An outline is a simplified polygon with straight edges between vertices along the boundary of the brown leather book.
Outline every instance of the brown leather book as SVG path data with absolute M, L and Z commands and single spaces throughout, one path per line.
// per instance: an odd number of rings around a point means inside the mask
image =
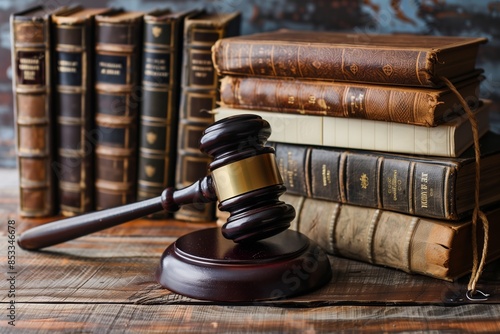
M 140 126 L 137 200 L 143 200 L 160 195 L 164 188 L 174 186 L 177 135 L 179 100 L 180 102 L 180 79 L 182 60 L 182 41 L 184 22 L 185 17 L 194 11 L 174 12 L 168 9 L 151 11 L 144 16 L 144 34 L 142 64 L 142 93 L 140 117 Z
M 297 214 L 291 228 L 304 233 L 331 254 L 401 270 L 413 274 L 420 274 L 448 281 L 452 281 L 471 272 L 472 268 L 472 223 L 469 219 L 453 222 L 419 217 L 400 213 L 309 198 L 286 193 L 281 196 L 281 200 L 294 206 Z M 484 209 L 489 222 L 488 262 L 500 257 L 500 244 L 497 239 L 500 234 L 500 201 Z M 483 234 L 482 229 L 478 227 L 478 248 L 482 249 Z
M 56 116 L 57 138 L 57 161 L 53 164 L 59 183 L 59 202 L 61 214 L 68 216 L 85 213 L 94 210 L 94 152 L 93 138 L 89 135 L 94 128 L 94 73 L 90 69 L 89 64 L 94 64 L 94 21 L 95 15 L 102 14 L 110 10 L 105 8 L 87 8 L 77 7 L 73 10 L 52 17 L 55 49 L 54 54 L 54 80 L 56 84 L 54 102 Z
M 211 48 L 217 40 L 226 37 L 238 35 L 240 31 L 241 14 L 237 12 L 231 13 L 207 13 L 202 11 L 186 18 L 184 32 L 184 51 L 182 71 L 182 87 L 178 133 L 177 155 L 175 183 L 177 188 L 182 188 L 193 183 L 206 175 L 211 159 L 199 151 L 200 139 L 204 130 L 215 120 L 211 112 L 215 107 L 218 98 L 219 79 L 215 72 L 211 56 Z M 208 221 L 214 219 L 214 204 L 207 204 L 195 203 L 191 205 L 184 205 L 175 215 L 176 219 L 192 221 Z
M 445 220 L 458 220 L 470 215 L 474 207 L 475 171 L 475 158 L 473 147 L 457 158 L 447 158 L 404 155 L 376 152 L 280 143 L 272 143 L 276 151 L 276 159 L 288 193 L 323 200 L 380 209 Z M 500 164 L 500 135 L 489 132 L 480 139 L 481 156 L 480 206 L 487 205 L 500 200 Z
M 94 132 L 96 144 L 95 154 L 96 176 L 96 210 L 113 207 L 135 201 L 137 184 L 137 136 L 140 101 L 140 78 L 143 26 L 143 13 L 120 10 L 114 10 L 105 14 L 96 16 L 95 71 L 96 75 L 95 90 L 96 94 L 95 115 L 96 128 Z
M 480 44 L 488 42 L 486 38 L 433 36 L 401 34 L 388 35 L 341 33 L 321 31 L 306 31 L 280 30 L 272 32 L 268 32 L 223 39 L 217 42 L 213 49 L 213 58 L 219 75 L 240 75 L 328 80 L 413 86 L 436 87 L 443 86 L 441 76 L 453 81 L 474 70 L 478 51 Z
M 56 178 L 53 174 L 52 165 L 54 157 L 53 135 L 52 96 L 53 89 L 51 78 L 51 49 L 53 45 L 50 32 L 51 16 L 66 11 L 67 7 L 62 7 L 55 10 L 44 6 L 36 6 L 21 12 L 12 14 L 10 18 L 12 52 L 14 111 L 17 143 L 16 148 L 20 183 L 20 215 L 28 217 L 40 217 L 55 214 L 56 202 Z
M 358 84 L 352 83 L 308 80 L 234 76 L 228 76 L 221 78 L 220 99 L 220 105 L 226 107 L 296 114 L 319 115 L 326 116 L 356 118 L 428 126 L 435 126 L 444 122 L 459 113 L 463 113 L 463 109 L 456 95 L 448 88 L 429 88 Z M 479 87 L 481 78 L 477 76 L 479 72 L 473 72 L 474 78 L 461 81 L 455 85 L 461 95 L 472 106 L 476 105 L 479 99 Z

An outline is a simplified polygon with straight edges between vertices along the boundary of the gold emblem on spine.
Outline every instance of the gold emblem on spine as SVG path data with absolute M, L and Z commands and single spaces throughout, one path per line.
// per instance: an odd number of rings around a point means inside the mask
M 367 189 L 369 185 L 369 180 L 368 176 L 364 173 L 363 173 L 360 178 L 359 180 L 361 181 L 361 186 L 363 189 Z
M 359 70 L 359 68 L 357 64 L 353 64 L 349 67 L 351 72 L 355 75 L 356 75 Z
M 270 186 L 284 184 L 278 169 L 274 154 L 269 153 L 255 156 L 234 162 L 216 169 L 212 171 L 212 178 L 214 182 L 216 193 L 218 198 L 221 202 L 227 199 L 255 190 Z
M 152 29 L 152 33 L 155 38 L 157 38 L 161 35 L 162 31 L 162 28 L 157 26 L 154 26 Z
M 393 74 L 394 71 L 392 66 L 388 64 L 384 66 L 383 69 L 384 74 L 389 77 Z
M 146 139 L 148 143 L 149 144 L 151 145 L 155 143 L 157 139 L 157 135 L 153 132 L 148 132 L 146 135 Z
M 153 177 L 155 173 L 156 169 L 156 168 L 150 165 L 147 165 L 145 168 L 145 172 L 148 177 Z

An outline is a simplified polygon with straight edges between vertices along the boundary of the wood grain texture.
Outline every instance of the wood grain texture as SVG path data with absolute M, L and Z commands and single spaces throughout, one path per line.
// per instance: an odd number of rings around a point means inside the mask
M 288 299 L 246 304 L 223 304 L 191 299 L 163 289 L 154 279 L 154 273 L 164 249 L 181 235 L 216 224 L 183 223 L 173 220 L 154 220 L 141 219 L 36 252 L 29 252 L 16 248 L 16 332 L 31 333 L 52 333 L 56 332 L 79 333 L 135 333 L 266 332 L 311 333 L 348 331 L 379 332 L 427 331 L 500 332 L 500 260 L 486 267 L 478 287 L 492 294 L 486 303 L 470 303 L 464 297 L 467 279 L 452 283 L 337 257 L 330 257 L 334 277 L 326 286 L 309 294 Z M 10 175 L 0 169 L 0 245 L 7 245 L 6 218 L 16 219 L 17 233 L 48 220 L 19 218 L 15 213 L 17 194 L 4 180 Z M 0 308 L 5 310 L 11 299 L 3 292 L 0 298 Z M 13 331 L 5 319 L 0 324 L 0 334 Z M 6 251 L 1 251 L 0 258 L 2 269 L 7 262 Z M 0 290 L 5 292 L 9 288 L 7 280 L 0 280 Z
M 51 333 L 63 331 L 74 333 L 214 333 L 256 333 L 260 332 L 275 333 L 310 333 L 362 331 L 367 333 L 416 332 L 443 331 L 455 332 L 459 331 L 491 333 L 500 331 L 500 325 L 497 319 L 500 312 L 500 305 L 491 306 L 483 305 L 448 307 L 430 305 L 418 307 L 379 306 L 375 307 L 361 306 L 333 306 L 309 309 L 297 308 L 281 308 L 262 306 L 186 305 L 146 305 L 94 304 L 23 304 L 19 306 L 21 314 L 15 329 L 24 333 Z M 5 331 L 9 329 L 3 321 L 0 325 L 0 331 Z
M 160 256 L 166 247 L 176 239 L 175 237 L 111 236 L 86 236 L 39 252 L 29 252 L 18 249 L 17 302 L 24 303 L 126 303 L 149 304 L 198 303 L 199 301 L 173 295 L 155 282 L 154 274 L 160 260 Z M 336 257 L 329 257 L 332 264 L 333 277 L 329 284 L 309 294 L 288 299 L 263 302 L 264 305 L 296 306 L 309 306 L 347 304 L 355 303 L 360 304 L 457 304 L 467 303 L 464 296 L 467 279 L 452 283 L 418 275 L 409 275 L 403 272 Z M 500 278 L 499 261 L 487 267 L 484 278 L 488 278 L 487 283 L 481 282 L 480 287 L 486 285 L 485 290 L 493 295 L 487 303 L 500 303 Z M 7 263 L 6 255 L 1 253 L 0 262 Z M 7 287 L 7 281 L 0 281 L 0 288 Z M 5 294 L 0 301 L 9 302 Z

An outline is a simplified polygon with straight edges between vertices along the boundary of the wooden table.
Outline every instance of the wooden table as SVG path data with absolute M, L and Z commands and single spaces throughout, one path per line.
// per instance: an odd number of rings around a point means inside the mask
M 163 289 L 153 278 L 162 251 L 179 236 L 215 223 L 197 224 L 180 222 L 172 220 L 139 220 L 37 252 L 24 251 L 16 246 L 12 271 L 8 265 L 8 221 L 15 227 L 15 238 L 26 229 L 50 220 L 23 219 L 17 215 L 17 175 L 15 170 L 0 170 L 0 183 L 1 259 L 3 275 L 0 285 L 2 292 L 0 318 L 0 333 L 136 333 L 175 333 L 235 332 L 312 333 L 346 331 L 387 332 L 416 331 L 455 331 L 500 332 L 500 261 L 488 265 L 478 286 L 493 295 L 485 302 L 470 303 L 464 296 L 468 278 L 452 283 L 331 256 L 333 278 L 328 285 L 310 294 L 289 299 L 245 304 L 228 304 L 194 300 Z

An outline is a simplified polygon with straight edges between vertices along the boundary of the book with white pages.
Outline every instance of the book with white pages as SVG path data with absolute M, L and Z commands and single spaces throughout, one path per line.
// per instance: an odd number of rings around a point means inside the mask
M 311 115 L 293 114 L 220 107 L 213 110 L 216 120 L 235 115 L 246 113 L 258 115 L 270 123 L 272 131 L 269 141 L 296 144 L 303 144 L 330 147 L 337 147 L 407 154 L 434 156 L 457 157 L 473 144 L 473 135 L 469 116 L 465 114 L 455 117 L 443 124 L 433 127 L 428 127 L 390 122 L 361 119 Z M 474 111 L 478 129 L 479 136 L 483 135 L 490 129 L 489 110 L 492 101 L 483 100 L 480 106 Z

